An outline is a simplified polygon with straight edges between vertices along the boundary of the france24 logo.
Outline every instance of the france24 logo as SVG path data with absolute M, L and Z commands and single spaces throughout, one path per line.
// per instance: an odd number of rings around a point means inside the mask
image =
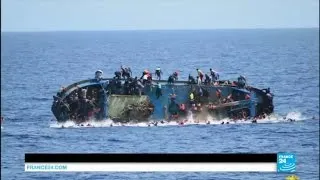
M 292 153 L 278 153 L 277 156 L 277 172 L 295 172 L 296 166 L 296 158 L 294 154 Z

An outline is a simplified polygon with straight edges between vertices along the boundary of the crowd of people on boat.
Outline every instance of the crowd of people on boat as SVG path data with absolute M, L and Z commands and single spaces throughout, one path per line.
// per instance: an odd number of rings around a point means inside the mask
M 86 95 L 86 89 L 82 89 L 80 88 L 76 91 L 71 92 L 62 102 L 59 101 L 60 95 L 64 93 L 64 89 L 53 98 L 55 99 L 54 103 L 58 104 L 63 107 L 57 109 L 63 111 L 61 116 L 65 116 L 68 114 L 69 118 L 74 119 L 86 120 L 93 116 L 101 120 L 102 109 L 98 107 L 103 107 L 103 103 L 106 101 L 104 97 L 108 94 L 133 95 L 143 95 L 143 90 L 146 85 L 156 85 L 156 97 L 159 98 L 162 96 L 161 83 L 158 81 L 153 81 L 152 73 L 156 76 L 156 80 L 161 80 L 163 73 L 160 67 L 157 67 L 153 73 L 147 70 L 143 70 L 141 78 L 137 77 L 133 78 L 131 68 L 121 66 L 119 71 L 114 72 L 115 76 L 100 88 L 99 92 L 91 91 L 90 95 Z M 201 113 L 205 109 L 209 111 L 215 111 L 219 105 L 239 100 L 240 99 L 231 94 L 223 98 L 220 88 L 216 88 L 216 102 L 209 102 L 204 105 L 199 101 L 199 97 L 209 97 L 209 93 L 200 86 L 195 86 L 198 90 L 192 90 L 189 95 L 190 104 L 174 104 L 175 100 L 174 93 L 171 97 L 172 103 L 169 107 L 170 114 L 174 117 L 179 114 L 186 115 L 187 110 L 190 110 L 194 113 Z M 200 69 L 196 69 L 197 77 L 195 78 L 189 74 L 188 83 L 190 84 L 201 85 L 201 84 L 217 86 L 222 85 L 245 87 L 246 81 L 245 76 L 240 76 L 237 82 L 223 81 L 224 82 L 219 81 L 219 73 L 210 68 L 208 73 L 203 73 Z M 179 72 L 174 72 L 169 77 L 167 81 L 168 84 L 173 84 L 178 81 L 179 76 Z M 97 70 L 95 73 L 95 80 L 100 81 L 103 76 L 103 71 Z M 250 96 L 246 94 L 245 99 L 250 99 Z M 56 114 L 60 114 L 57 111 Z
M 197 77 L 195 78 L 189 74 L 189 79 L 190 83 L 195 84 L 209 84 L 213 82 L 215 82 L 219 80 L 219 73 L 214 70 L 210 68 L 208 73 L 203 73 L 200 69 L 196 69 L 197 75 Z M 141 80 L 144 85 L 147 81 L 158 80 L 162 80 L 163 71 L 162 71 L 160 67 L 157 67 L 154 72 L 155 73 L 152 73 L 148 70 L 143 70 L 142 75 L 139 80 Z M 119 70 L 114 72 L 114 79 L 122 79 L 120 78 L 127 79 L 132 78 L 132 72 L 130 67 L 125 67 L 121 66 Z M 173 83 L 178 80 L 179 73 L 176 71 L 169 75 L 167 82 L 169 83 Z M 102 77 L 103 72 L 101 70 L 97 70 L 95 74 L 95 79 L 101 79 Z M 155 79 L 153 79 L 153 75 L 155 75 Z
M 104 92 L 98 91 L 98 89 L 93 88 L 87 89 L 83 89 L 77 86 L 77 89 L 70 93 L 66 98 L 62 99 L 61 94 L 65 93 L 65 88 L 62 88 L 60 92 L 55 96 L 53 96 L 54 100 L 52 107 L 52 110 L 55 115 L 61 119 L 71 119 L 76 120 L 82 122 L 93 118 L 97 119 L 101 119 L 105 117 L 105 111 L 100 107 L 104 107 L 105 100 L 105 96 Z
M 182 117 L 186 117 L 188 113 L 188 111 L 192 112 L 193 115 L 196 120 L 197 116 L 203 112 L 208 113 L 212 113 L 218 115 L 219 113 L 219 109 L 224 106 L 228 103 L 230 103 L 236 100 L 240 100 L 239 97 L 235 97 L 231 94 L 224 98 L 222 97 L 220 89 L 216 89 L 216 99 L 213 103 L 212 100 L 206 103 L 202 103 L 200 99 L 200 98 L 204 95 L 196 91 L 191 91 L 189 95 L 189 104 L 179 104 L 175 101 L 176 99 L 176 94 L 171 94 L 170 97 L 170 102 L 168 111 L 170 114 L 169 119 L 178 119 Z M 250 116 L 247 110 L 242 110 L 240 111 L 232 113 L 228 115 L 233 119 L 246 119 Z M 245 99 L 249 99 L 250 97 L 249 95 L 245 95 Z
M 112 94 L 117 94 L 134 95 L 141 94 L 141 90 L 143 89 L 145 85 L 151 85 L 154 80 L 162 80 L 163 71 L 158 66 L 152 74 L 149 70 L 144 70 L 140 78 L 137 77 L 133 78 L 131 68 L 129 67 L 125 67 L 121 66 L 119 70 L 114 72 L 114 77 L 109 83 L 109 89 Z M 239 76 L 238 81 L 219 81 L 220 76 L 218 72 L 210 68 L 208 73 L 204 73 L 200 69 L 196 69 L 197 74 L 196 78 L 189 74 L 187 83 L 190 84 L 204 85 L 208 85 L 221 86 L 221 85 L 228 86 L 236 86 L 239 88 L 244 88 L 246 85 L 246 79 L 243 75 Z M 167 82 L 169 84 L 173 84 L 178 81 L 179 77 L 179 72 L 177 71 L 169 75 Z M 98 81 L 102 79 L 103 72 L 99 69 L 95 74 L 95 79 Z M 125 80 L 124 84 L 121 83 L 122 80 Z M 155 78 L 152 78 L 154 74 Z M 122 91 L 119 89 L 123 89 Z

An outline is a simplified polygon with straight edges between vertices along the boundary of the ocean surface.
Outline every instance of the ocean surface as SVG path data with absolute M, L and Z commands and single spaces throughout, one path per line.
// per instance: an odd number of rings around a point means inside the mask
M 302 179 L 319 180 L 319 29 L 278 29 L 260 30 L 210 30 L 170 31 L 120 31 L 98 32 L 48 32 L 26 33 L 1 33 L 1 113 L 5 118 L 1 132 L 1 179 L 8 180 L 27 179 L 191 179 L 284 179 L 289 174 L 264 173 L 122 173 L 24 173 L 24 153 L 29 152 L 152 152 L 232 153 L 241 152 L 264 153 L 290 152 L 296 153 L 297 161 L 296 174 Z M 206 72 L 211 68 L 220 72 L 220 79 L 235 79 L 241 74 L 246 76 L 250 85 L 262 88 L 270 87 L 274 96 L 275 114 L 256 124 L 245 123 L 200 125 L 171 125 L 159 127 L 148 127 L 144 125 L 119 126 L 110 127 L 106 125 L 109 120 L 89 128 L 70 126 L 63 128 L 54 122 L 51 111 L 52 97 L 61 87 L 85 79 L 92 78 L 96 70 L 100 69 L 104 71 L 104 77 L 110 77 L 122 65 L 130 66 L 134 74 L 139 76 L 144 69 L 148 68 L 153 71 L 158 65 L 163 69 L 165 78 L 174 71 L 180 71 L 180 79 L 187 79 L 189 73 L 196 75 L 196 67 Z M 295 122 L 284 121 L 282 117 L 295 118 Z

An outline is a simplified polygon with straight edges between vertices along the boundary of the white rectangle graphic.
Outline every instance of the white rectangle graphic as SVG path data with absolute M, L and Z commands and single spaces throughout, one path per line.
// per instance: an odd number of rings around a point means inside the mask
M 25 163 L 25 171 L 28 172 L 277 172 L 276 163 Z

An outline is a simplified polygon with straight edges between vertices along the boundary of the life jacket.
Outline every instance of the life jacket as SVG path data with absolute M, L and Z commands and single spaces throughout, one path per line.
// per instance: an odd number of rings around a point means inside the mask
M 194 94 L 192 93 L 191 92 L 189 98 L 190 96 L 190 100 L 194 100 Z

